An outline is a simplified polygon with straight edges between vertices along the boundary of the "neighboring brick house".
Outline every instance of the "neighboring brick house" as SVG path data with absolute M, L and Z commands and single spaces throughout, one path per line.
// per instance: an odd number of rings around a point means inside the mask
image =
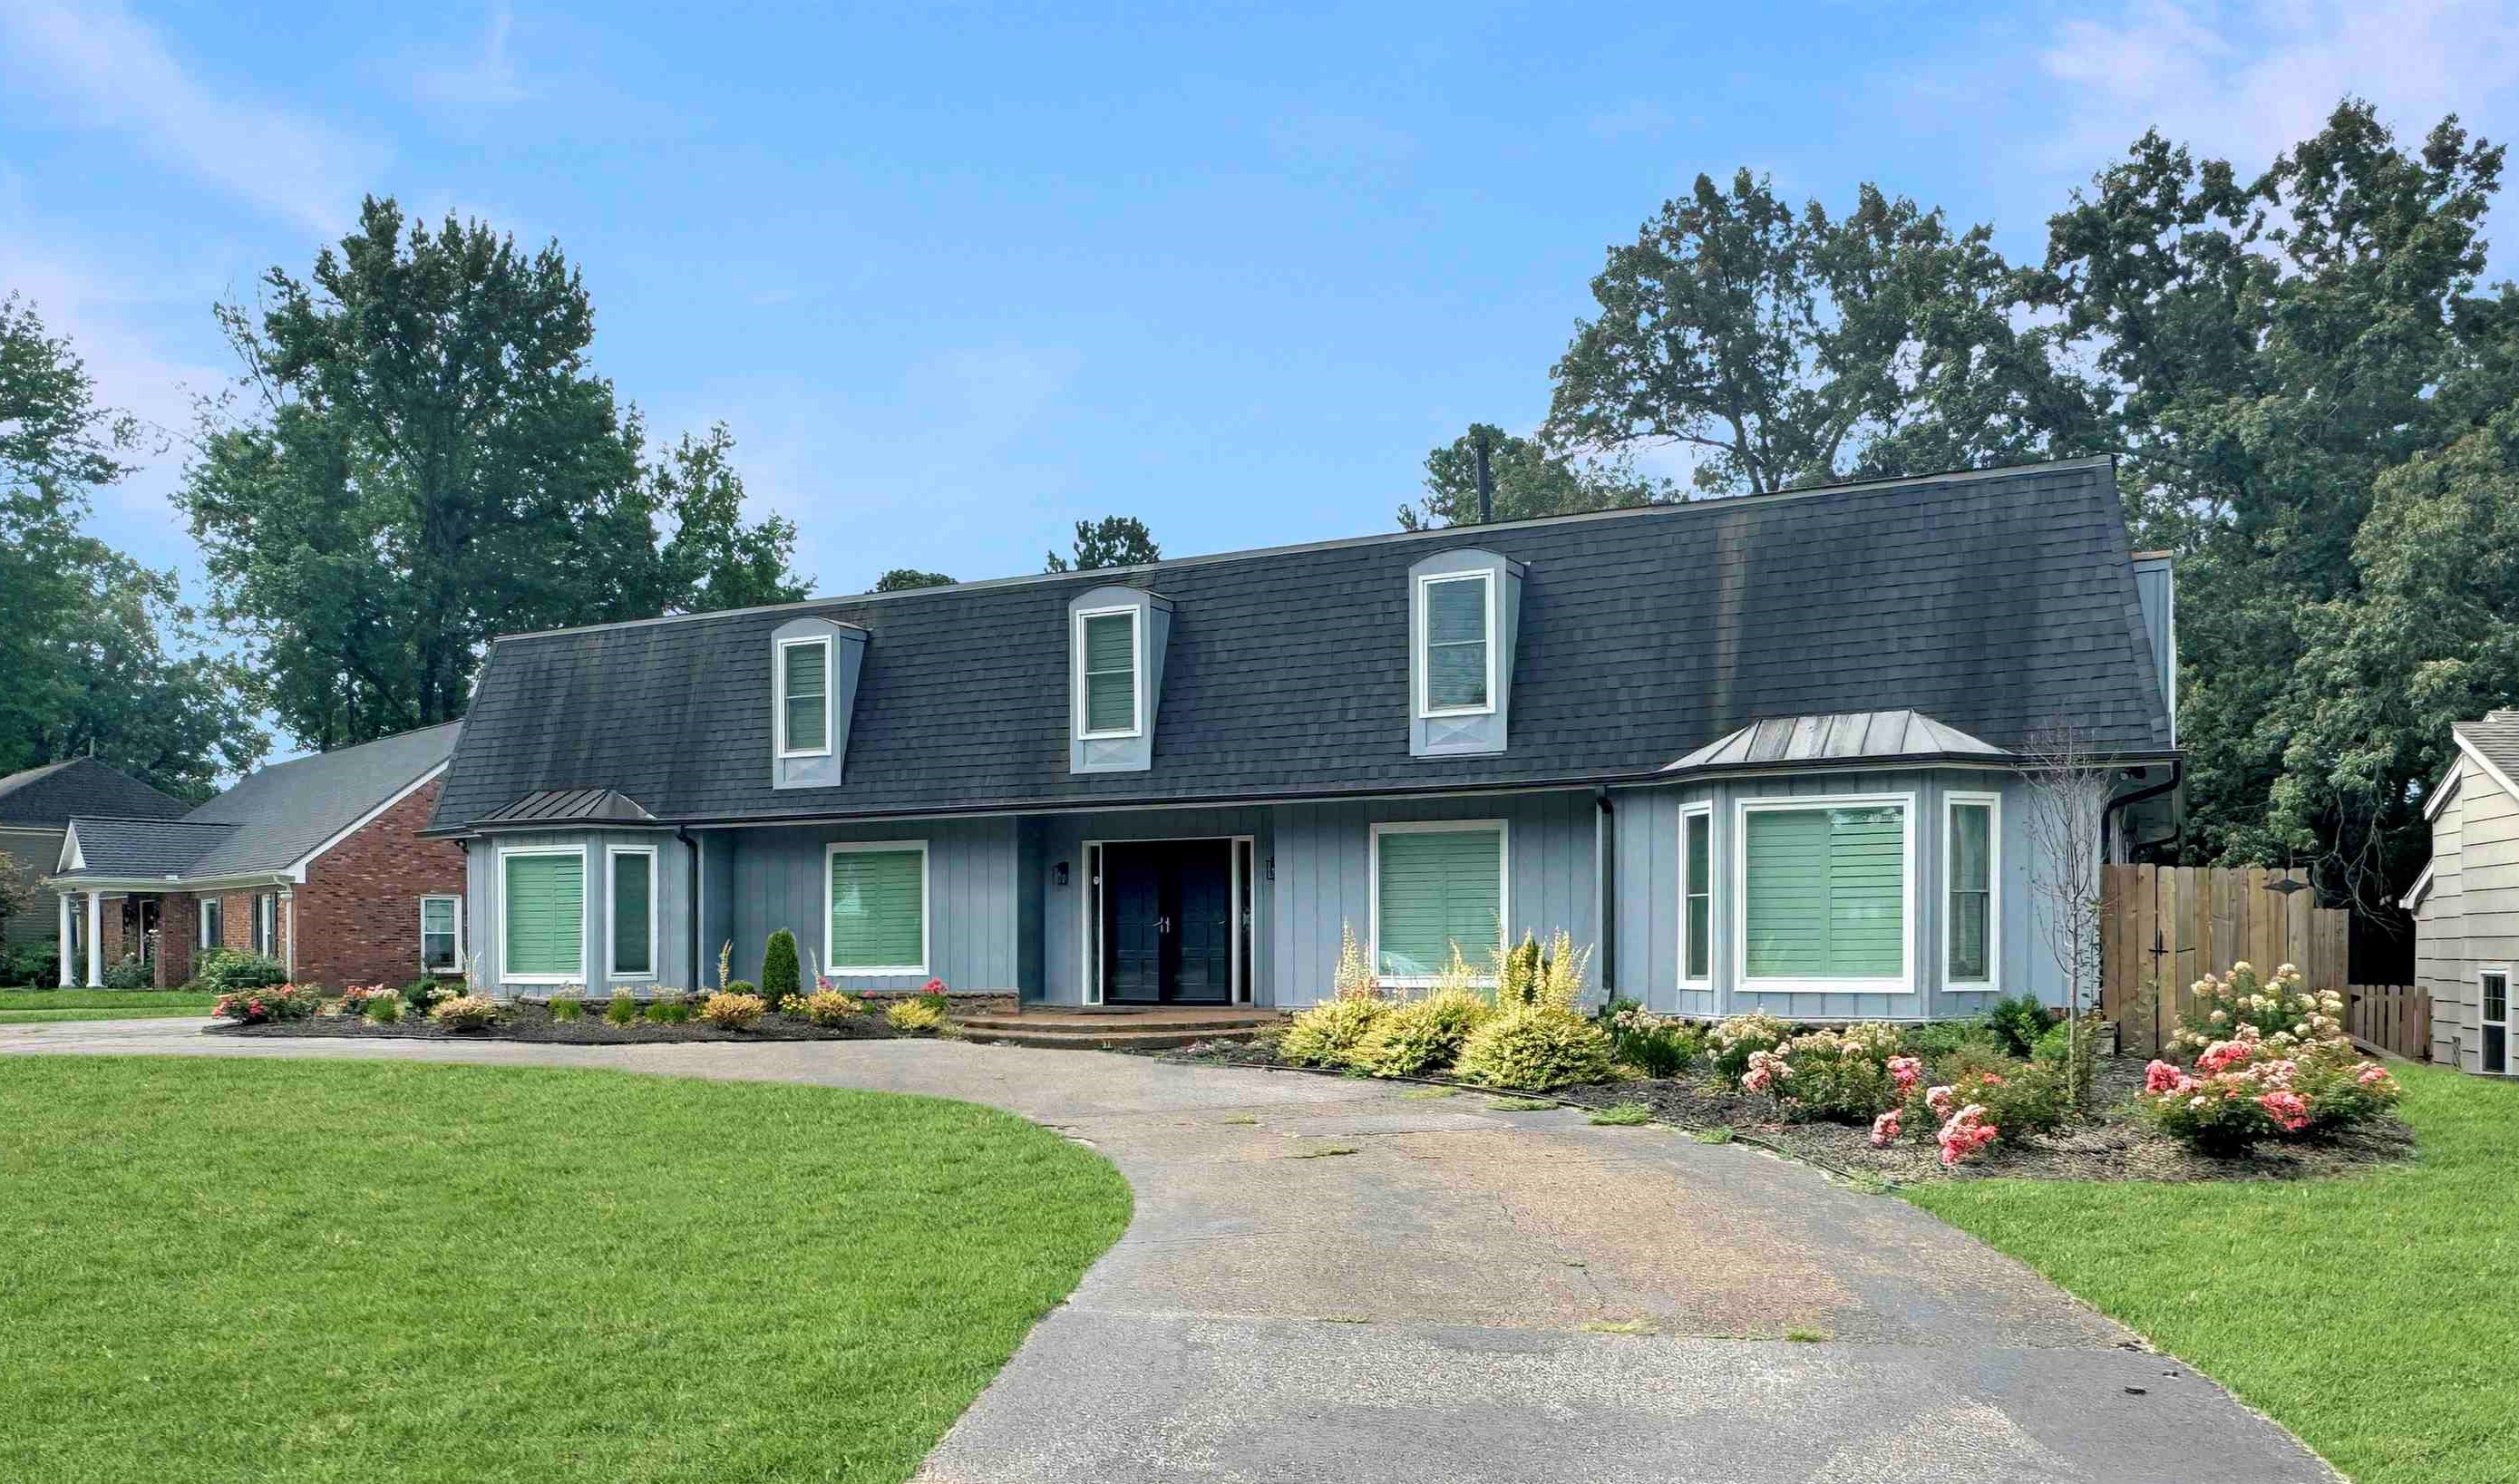
M 416 837 L 429 818 L 461 723 L 447 723 L 265 767 L 178 820 L 81 814 L 69 820 L 50 882 L 71 903 L 62 915 L 84 913 L 107 951 L 78 961 L 64 953 L 60 982 L 99 982 L 135 915 L 155 925 L 155 982 L 169 986 L 190 981 L 199 951 L 214 945 L 281 958 L 296 981 L 333 985 L 374 982 L 403 983 L 426 974 L 461 976 L 465 860 L 461 847 Z
M 0 924 L 0 942 L 33 942 L 54 938 L 62 929 L 57 894 L 41 883 L 58 859 L 69 820 L 78 813 L 162 820 L 180 818 L 193 807 L 92 758 L 77 758 L 0 776 L 0 851 L 15 860 L 19 881 L 29 889 L 27 900 Z M 110 926 L 107 935 L 110 945 L 115 935 Z

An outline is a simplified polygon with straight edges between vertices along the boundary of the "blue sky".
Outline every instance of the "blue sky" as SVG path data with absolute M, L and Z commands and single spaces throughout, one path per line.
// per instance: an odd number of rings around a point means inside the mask
M 1390 529 L 1428 450 L 1476 418 L 1530 426 L 1604 250 L 1699 173 L 1748 165 L 1842 210 L 1863 179 L 1996 225 L 2016 257 L 2042 250 L 2044 215 L 2148 123 L 2256 165 L 2356 90 L 2413 134 L 2453 108 L 2496 139 L 2519 126 L 2519 29 L 2506 7 L 2484 4 L 1803 8 L 1448 4 L 1344 10 L 963 6 L 661 9 L 515 6 L 94 5 L 0 0 L 0 289 L 21 288 L 85 352 L 105 397 L 172 429 L 234 371 L 208 313 L 275 263 L 300 275 L 372 191 L 424 213 L 480 215 L 532 245 L 555 236 L 584 272 L 598 313 L 595 362 L 663 433 L 728 421 L 755 502 L 802 525 L 800 563 L 822 592 L 858 591 L 894 564 L 983 577 L 1032 571 L 1077 517 L 1137 513 L 1173 555 Z M 100 500 L 100 535 L 201 588 L 188 536 L 166 502 L 180 448 Z

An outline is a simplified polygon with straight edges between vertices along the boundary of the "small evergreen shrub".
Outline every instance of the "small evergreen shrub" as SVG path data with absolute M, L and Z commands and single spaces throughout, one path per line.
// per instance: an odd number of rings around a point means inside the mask
M 750 982 L 737 980 L 723 984 L 722 993 L 759 997 L 760 992 L 758 986 Z
M 1379 1076 L 1422 1075 L 1450 1068 L 1458 1059 L 1470 1034 L 1495 1012 L 1482 996 L 1462 988 L 1444 988 L 1418 999 L 1403 1002 L 1375 1019 L 1348 1055 L 1352 1065 Z
M 555 1022 L 572 1023 L 581 1019 L 584 1013 L 584 1003 L 582 998 L 575 995 L 564 994 L 553 997 L 549 1003 L 550 1014 Z
M 929 1034 L 942 1029 L 946 1022 L 943 994 L 922 994 L 892 1003 L 886 1010 L 885 1017 L 892 1029 L 904 1034 Z
M 1392 1011 L 1391 1003 L 1365 993 L 1329 999 L 1301 1011 L 1292 1019 L 1278 1044 L 1279 1058 L 1295 1066 L 1339 1067 L 1351 1065 L 1351 1056 L 1379 1021 Z
M 197 967 L 195 984 L 202 992 L 225 994 L 286 983 L 289 978 L 286 968 L 274 958 L 216 947 L 204 954 Z
M 1907 1026 L 1901 1031 L 1901 1047 L 1909 1054 L 1932 1062 L 1956 1052 L 1966 1045 L 1976 1043 L 1991 1052 L 1995 1045 L 1993 1034 L 1980 1018 L 1938 1021 Z
M 364 1013 L 367 1019 L 373 1023 L 382 1025 L 398 1024 L 404 1017 L 405 1009 L 404 1000 L 397 992 L 369 999 L 364 1006 Z
M 1985 1014 L 1985 1024 L 2006 1055 L 2026 1059 L 2031 1056 L 2038 1041 L 2055 1022 L 2047 1007 L 2035 995 L 2021 994 L 1999 999 Z
M 502 1008 L 496 1000 L 484 996 L 464 994 L 441 1000 L 430 1009 L 429 1016 L 437 1024 L 450 1030 L 461 1030 L 485 1028 L 501 1019 Z
M 648 1017 L 657 1023 L 674 1026 L 687 1025 L 692 1020 L 693 1008 L 689 996 L 678 989 L 660 989 L 655 992 Z
M 1470 1034 L 1455 1069 L 1463 1079 L 1491 1086 L 1540 1091 L 1608 1079 L 1612 1069 L 1610 1039 L 1600 1026 L 1571 1010 L 1536 1005 L 1502 1010 Z
M 106 969 L 103 975 L 103 987 L 114 990 L 136 990 L 150 988 L 153 982 L 153 966 L 136 954 L 127 954 Z
M 760 992 L 767 1003 L 774 1008 L 783 1008 L 787 1000 L 801 992 L 802 980 L 797 941 L 791 931 L 782 928 L 772 933 L 767 939 Z
M 730 988 L 708 996 L 699 1011 L 701 1018 L 713 1026 L 728 1029 L 747 1029 L 766 1012 L 766 1004 L 757 993 L 749 992 L 749 985 L 742 989 Z
M 1706 1030 L 1694 1022 L 1655 1015 L 1641 1004 L 1620 997 L 1607 1004 L 1599 1020 L 1612 1041 L 1615 1060 L 1657 1079 L 1673 1077 L 1706 1053 Z
M 637 1021 L 640 1014 L 640 1008 L 634 996 L 627 989 L 614 989 L 605 1008 L 604 1018 L 611 1025 L 625 1026 Z

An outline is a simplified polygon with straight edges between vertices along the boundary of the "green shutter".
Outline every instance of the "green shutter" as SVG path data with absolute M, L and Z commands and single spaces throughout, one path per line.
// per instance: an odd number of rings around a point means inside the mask
M 1492 579 L 1435 581 L 1426 586 L 1427 703 L 1432 710 L 1482 707 L 1487 703 L 1487 604 Z
M 1377 973 L 1397 976 L 1431 976 L 1446 966 L 1455 943 L 1472 965 L 1482 965 L 1501 939 L 1501 833 L 1493 828 L 1462 831 L 1390 832 L 1379 836 Z
M 643 977 L 654 973 L 650 936 L 650 915 L 654 855 L 642 853 L 623 853 L 612 857 L 612 974 Z
M 1749 977 L 1808 980 L 1904 978 L 1904 870 L 1903 807 L 1753 810 L 1746 815 L 1746 973 Z
M 1948 973 L 1957 982 L 1990 981 L 1991 808 L 1981 804 L 1953 805 L 1951 815 L 1949 914 L 1951 942 Z
M 818 641 L 785 645 L 782 652 L 785 675 L 785 750 L 789 752 L 818 752 L 827 746 L 826 667 L 828 648 Z
M 505 972 L 509 975 L 552 975 L 577 977 L 583 973 L 584 912 L 582 856 L 572 855 L 510 855 L 505 859 Z
M 1135 667 L 1134 617 L 1128 613 L 1090 617 L 1083 621 L 1086 730 L 1098 732 L 1131 730 L 1135 723 L 1134 671 Z
M 1686 816 L 1686 919 L 1687 944 L 1684 977 L 1695 982 L 1710 978 L 1710 919 L 1711 886 L 1710 843 L 1711 816 L 1703 813 Z
M 924 963 L 924 855 L 918 851 L 840 851 L 830 855 L 830 966 L 837 969 L 887 968 L 918 971 Z

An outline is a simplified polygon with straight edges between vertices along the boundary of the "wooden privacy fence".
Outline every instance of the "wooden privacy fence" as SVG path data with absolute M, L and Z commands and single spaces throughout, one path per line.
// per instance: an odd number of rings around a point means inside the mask
M 2346 989 L 2350 931 L 2345 910 L 2315 906 L 2312 892 L 2276 893 L 2268 889 L 2282 874 L 2262 869 L 2111 865 L 2103 869 L 2101 924 L 2101 1009 L 2119 1025 L 2121 1042 L 2130 1053 L 2155 1053 L 2193 1002 L 2190 986 L 2207 973 L 2219 975 L 2244 960 L 2268 978 L 2283 963 L 2294 965 L 2312 989 Z
M 2364 1044 L 2413 1060 L 2429 1060 L 2431 1008 L 2428 992 L 2415 985 L 2351 985 L 2346 988 L 2347 1011 L 2344 1018 L 2348 1032 Z

